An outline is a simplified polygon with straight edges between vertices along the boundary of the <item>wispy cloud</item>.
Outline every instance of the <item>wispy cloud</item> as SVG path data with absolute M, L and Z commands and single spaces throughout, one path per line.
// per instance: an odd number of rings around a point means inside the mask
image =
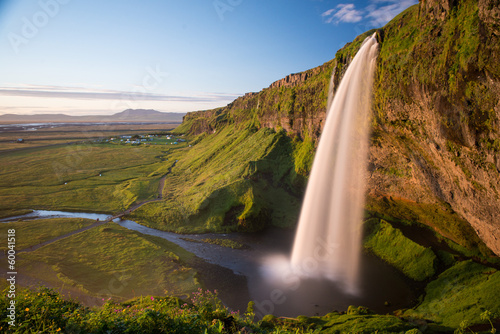
M 327 24 L 332 23 L 336 25 L 340 23 L 355 23 L 367 19 L 372 26 L 381 26 L 387 23 L 398 14 L 410 6 L 418 3 L 418 0 L 370 0 L 370 4 L 364 8 L 360 9 L 357 9 L 354 3 L 339 4 L 334 8 L 328 10 L 322 13 L 321 16 Z
M 0 87 L 0 96 L 13 96 L 26 97 L 49 98 L 79 99 L 82 100 L 117 100 L 129 98 L 138 101 L 161 101 L 184 102 L 212 102 L 232 100 L 240 96 L 236 94 L 210 93 L 194 93 L 183 95 L 173 95 L 153 93 L 148 93 L 125 91 L 121 91 L 102 89 L 90 89 L 75 87 L 71 87 L 36 85 L 23 85 L 21 86 L 14 86 Z
M 106 114 L 114 113 L 128 109 L 154 109 L 167 112 L 186 112 L 203 109 L 210 109 L 223 106 L 231 102 L 239 96 L 239 94 L 231 94 L 207 92 L 186 92 L 167 94 L 155 92 L 141 92 L 139 87 L 133 87 L 128 91 L 106 89 L 99 87 L 56 86 L 44 85 L 10 84 L 2 84 L 0 88 L 0 114 L 10 113 L 25 114 L 60 113 L 73 115 Z
M 325 23 L 333 23 L 337 24 L 341 22 L 353 23 L 361 21 L 363 18 L 362 16 L 363 12 L 356 9 L 354 4 L 338 4 L 335 8 L 325 11 L 322 15 L 325 19 Z
M 374 25 L 381 25 L 385 24 L 405 9 L 419 2 L 416 0 L 372 0 L 373 4 L 369 5 L 366 9 L 366 17 L 372 19 L 371 22 Z M 381 4 L 386 4 L 382 6 L 377 6 Z

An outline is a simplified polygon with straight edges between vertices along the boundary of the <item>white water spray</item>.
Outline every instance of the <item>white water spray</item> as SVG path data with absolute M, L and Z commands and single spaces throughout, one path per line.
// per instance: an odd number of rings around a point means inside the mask
M 349 66 L 329 107 L 325 123 L 313 164 L 301 212 L 291 258 L 291 266 L 298 275 L 308 277 L 325 277 L 339 282 L 348 293 L 358 294 L 358 276 L 361 247 L 361 225 L 364 203 L 368 148 L 372 89 L 378 46 L 374 33 L 364 41 L 362 46 Z

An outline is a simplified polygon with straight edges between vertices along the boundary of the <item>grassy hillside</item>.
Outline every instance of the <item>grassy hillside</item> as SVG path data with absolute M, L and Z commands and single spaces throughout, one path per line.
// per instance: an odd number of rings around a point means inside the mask
M 299 197 L 297 186 L 304 184 L 303 177 L 297 174 L 293 159 L 289 159 L 294 149 L 294 144 L 284 133 L 265 128 L 259 130 L 248 123 L 226 125 L 215 133 L 200 135 L 189 143 L 193 146 L 176 152 L 171 158 L 178 161 L 166 179 L 166 186 L 163 195 L 164 201 L 151 203 L 145 205 L 133 213 L 132 217 L 141 223 L 158 229 L 181 232 L 236 231 L 254 231 L 271 224 L 278 226 L 293 226 L 296 220 Z M 296 162 L 300 168 L 304 168 L 303 158 L 299 157 Z

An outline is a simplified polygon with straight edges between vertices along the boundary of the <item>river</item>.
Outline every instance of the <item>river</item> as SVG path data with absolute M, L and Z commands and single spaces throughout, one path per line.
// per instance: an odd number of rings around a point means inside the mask
M 254 300 L 257 317 L 270 313 L 277 316 L 322 315 L 334 310 L 345 311 L 349 305 L 363 305 L 383 314 L 399 309 L 411 306 L 416 297 L 409 284 L 402 274 L 373 255 L 364 253 L 361 260 L 361 274 L 360 291 L 358 295 L 347 294 L 334 282 L 325 279 L 307 278 L 300 277 L 290 270 L 287 264 L 294 237 L 294 231 L 275 228 L 271 228 L 259 233 L 200 234 L 182 235 L 158 230 L 147 227 L 130 220 L 124 220 L 117 218 L 114 222 L 128 229 L 163 238 L 178 245 L 200 258 L 210 266 L 210 278 L 204 282 L 208 289 L 221 291 L 220 298 L 230 308 L 242 310 L 250 300 Z M 104 214 L 35 210 L 30 214 L 2 219 L 0 221 L 6 223 L 10 221 L 47 218 L 84 218 L 103 221 L 110 219 L 109 215 Z M 234 249 L 201 242 L 205 238 L 225 238 L 237 241 L 247 246 L 243 249 Z M 242 282 L 243 276 L 246 280 L 246 288 Z M 185 239 L 200 240 L 196 242 Z

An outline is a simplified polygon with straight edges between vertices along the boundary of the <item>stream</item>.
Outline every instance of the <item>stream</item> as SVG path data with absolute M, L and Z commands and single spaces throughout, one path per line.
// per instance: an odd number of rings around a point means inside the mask
M 273 228 L 257 233 L 203 234 L 182 235 L 153 229 L 139 224 L 133 221 L 117 218 L 112 220 L 125 228 L 149 235 L 160 237 L 176 244 L 195 255 L 206 263 L 201 270 L 210 268 L 210 279 L 205 280 L 201 274 L 202 280 L 206 288 L 219 291 L 219 297 L 229 308 L 244 311 L 249 300 L 255 301 L 255 312 L 258 318 L 268 313 L 278 316 L 295 317 L 299 315 L 323 315 L 334 310 L 345 311 L 349 305 L 362 305 L 382 314 L 411 306 L 417 296 L 412 291 L 407 279 L 399 272 L 378 258 L 370 254 L 363 253 L 361 261 L 361 271 L 360 290 L 357 295 L 346 294 L 335 282 L 324 279 L 298 277 L 287 265 L 294 238 L 294 231 Z M 3 223 L 20 220 L 33 220 L 45 218 L 83 218 L 104 221 L 112 217 L 105 214 L 36 210 L 29 214 L 1 219 Z M 206 238 L 231 239 L 246 245 L 245 249 L 234 249 L 202 242 Z M 197 242 L 185 239 L 197 240 Z

